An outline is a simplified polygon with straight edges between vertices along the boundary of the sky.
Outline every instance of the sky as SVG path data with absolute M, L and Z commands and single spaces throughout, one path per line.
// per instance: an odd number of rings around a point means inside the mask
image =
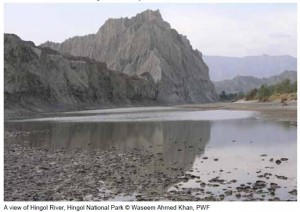
M 136 3 L 114 4 L 92 3 L 87 4 L 81 3 L 57 4 L 51 3 L 38 4 L 4 3 L 4 32 L 17 34 L 24 40 L 31 40 L 37 45 L 46 41 L 61 42 L 70 37 L 89 34 L 96 33 L 108 18 L 131 17 L 147 9 L 159 9 L 164 20 L 170 23 L 171 27 L 175 29 L 181 34 L 186 35 L 194 49 L 197 49 L 205 55 L 213 55 L 239 57 L 264 54 L 275 55 L 286 55 L 297 56 L 297 4 L 241 4 L 205 4 L 201 3 L 187 4 L 162 4 Z

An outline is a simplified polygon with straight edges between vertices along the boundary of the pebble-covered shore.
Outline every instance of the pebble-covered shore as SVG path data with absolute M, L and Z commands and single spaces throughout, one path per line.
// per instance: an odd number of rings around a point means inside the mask
M 280 199 L 276 194 L 277 189 L 282 189 L 279 184 L 268 180 L 272 174 L 268 172 L 250 173 L 258 177 L 252 182 L 240 183 L 235 179 L 225 180 L 220 177 L 213 177 L 207 181 L 203 180 L 199 175 L 190 174 L 173 166 L 163 167 L 163 155 L 136 149 L 131 150 L 125 153 L 121 153 L 114 149 L 107 151 L 94 150 L 96 151 L 78 149 L 73 151 L 62 149 L 51 150 L 40 147 L 31 147 L 26 144 L 21 146 L 12 142 L 5 142 L 4 160 L 4 193 L 5 201 L 101 201 L 106 200 L 127 201 L 199 201 L 203 200 L 210 201 L 235 200 L 252 201 L 278 201 L 297 200 L 297 190 L 296 185 L 289 192 L 290 199 Z M 271 162 L 275 164 L 286 163 L 289 158 L 281 158 Z M 190 188 L 183 185 L 190 181 L 195 182 L 197 186 Z M 216 194 L 212 192 L 212 188 L 219 188 L 223 192 Z M 290 180 L 285 176 L 275 176 L 280 180 L 285 181 Z M 265 154 L 258 157 L 265 157 Z M 208 159 L 203 156 L 203 160 Z

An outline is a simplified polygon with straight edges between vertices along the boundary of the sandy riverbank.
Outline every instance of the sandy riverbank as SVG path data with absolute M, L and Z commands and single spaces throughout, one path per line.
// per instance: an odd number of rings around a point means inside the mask
M 263 118 L 271 120 L 282 121 L 288 121 L 292 123 L 292 124 L 296 124 L 297 122 L 297 103 L 296 101 L 288 102 L 288 106 L 283 106 L 281 103 L 277 102 L 270 102 L 262 103 L 255 101 L 238 101 L 240 102 L 221 103 L 223 102 L 218 103 L 206 104 L 180 105 L 178 105 L 178 107 L 194 109 L 199 110 L 216 110 L 220 109 L 231 110 L 240 110 L 255 111 L 260 112 L 260 117 L 258 118 Z

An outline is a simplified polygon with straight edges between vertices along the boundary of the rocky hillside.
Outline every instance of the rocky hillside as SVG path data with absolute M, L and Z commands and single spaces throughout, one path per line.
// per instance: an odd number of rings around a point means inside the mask
M 5 110 L 13 110 L 17 108 L 25 108 L 37 110 L 61 109 L 62 110 L 68 109 L 85 108 L 94 106 L 115 105 L 122 105 L 146 102 L 149 101 L 156 101 L 157 92 L 157 88 L 152 78 L 148 74 L 131 77 L 125 74 L 110 71 L 105 64 L 87 58 L 64 55 L 48 48 L 37 47 L 31 42 L 25 42 L 15 35 L 11 34 L 4 34 L 4 86 Z
M 40 46 L 49 47 L 62 53 L 66 53 L 77 56 L 88 57 L 97 61 L 107 63 L 109 69 L 130 75 L 142 76 L 148 72 L 158 85 L 158 100 L 171 103 L 198 102 L 209 102 L 217 100 L 217 95 L 213 84 L 210 80 L 207 66 L 202 59 L 202 55 L 198 50 L 194 50 L 185 36 L 181 35 L 163 20 L 159 10 L 155 11 L 147 10 L 131 18 L 109 19 L 105 23 L 96 34 L 92 34 L 84 36 L 78 36 L 68 39 L 62 43 L 46 42 Z
M 244 93 L 244 94 L 255 88 L 259 88 L 262 84 L 270 85 L 278 83 L 285 79 L 290 79 L 292 83 L 293 82 L 297 80 L 297 72 L 295 71 L 285 71 L 281 73 L 281 74 L 266 78 L 258 78 L 251 76 L 237 76 L 230 80 L 219 81 L 214 83 L 216 89 L 219 95 L 222 91 L 224 91 L 228 94 L 233 93 Z
M 216 81 L 220 81 L 224 80 L 231 79 L 239 75 L 242 76 L 253 76 L 259 78 L 268 77 L 280 74 L 284 70 L 297 70 L 297 59 L 293 57 L 285 55 L 281 56 L 260 55 L 260 56 L 235 57 L 211 56 L 203 56 L 205 62 L 209 67 L 211 80 Z

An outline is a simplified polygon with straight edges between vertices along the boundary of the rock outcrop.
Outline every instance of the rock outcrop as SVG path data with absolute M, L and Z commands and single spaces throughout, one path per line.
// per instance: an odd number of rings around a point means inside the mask
M 87 58 L 64 55 L 49 48 L 37 47 L 31 42 L 25 42 L 15 35 L 11 34 L 4 34 L 4 79 L 5 109 L 12 110 L 15 108 L 26 108 L 38 110 L 49 110 L 49 108 L 63 110 L 67 109 L 84 108 L 95 106 L 116 105 L 127 105 L 149 101 L 156 102 L 157 92 L 157 88 L 153 80 L 150 75 L 136 76 L 129 76 L 125 74 L 111 71 L 107 68 L 106 64 Z
M 61 44 L 57 43 L 47 42 L 40 46 L 49 47 L 63 53 L 95 59 L 97 61 L 107 63 L 109 69 L 130 75 L 142 76 L 149 73 L 158 85 L 158 99 L 163 102 L 174 103 L 197 102 L 211 102 L 217 100 L 217 95 L 213 84 L 210 80 L 207 65 L 203 62 L 202 55 L 198 50 L 194 50 L 185 36 L 181 35 L 163 20 L 159 10 L 155 11 L 147 10 L 131 18 L 111 19 L 107 20 L 97 33 L 84 36 L 78 36 L 68 39 Z

